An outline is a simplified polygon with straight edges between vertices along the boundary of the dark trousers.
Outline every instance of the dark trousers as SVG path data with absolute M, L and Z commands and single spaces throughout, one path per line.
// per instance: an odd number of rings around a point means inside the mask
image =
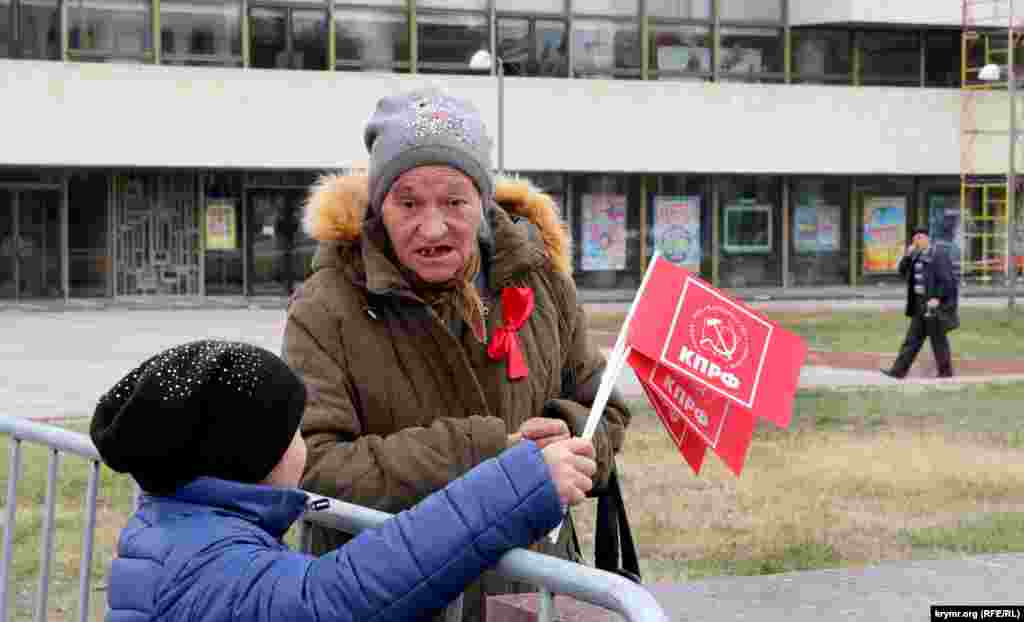
M 899 354 L 891 369 L 892 374 L 901 377 L 907 374 L 924 343 L 926 337 L 930 339 L 938 370 L 939 377 L 953 376 L 950 346 L 948 338 L 934 314 L 927 316 L 923 313 L 919 313 L 912 318 L 905 338 L 901 346 Z

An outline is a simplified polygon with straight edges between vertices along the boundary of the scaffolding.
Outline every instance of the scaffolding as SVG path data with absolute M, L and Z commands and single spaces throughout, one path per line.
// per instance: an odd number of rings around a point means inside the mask
M 1017 101 L 1016 71 L 1010 72 L 1011 66 L 1019 69 L 1024 58 L 1024 21 L 1015 11 L 1014 3 L 1024 9 L 1024 0 L 962 0 L 963 20 L 961 66 L 961 180 L 959 244 L 961 278 L 967 283 L 1004 285 L 1024 267 L 1024 241 L 1019 224 L 1021 184 L 1015 171 L 1012 134 L 1019 134 L 1011 120 Z M 1013 211 L 1009 206 L 1011 202 L 1018 207 Z

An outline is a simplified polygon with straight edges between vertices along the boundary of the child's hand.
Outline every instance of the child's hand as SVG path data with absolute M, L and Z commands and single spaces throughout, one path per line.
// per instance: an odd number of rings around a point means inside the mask
M 563 507 L 573 506 L 583 501 L 593 486 L 592 478 L 597 469 L 594 447 L 590 441 L 576 437 L 554 442 L 543 449 L 543 456 L 550 470 L 551 475 Z

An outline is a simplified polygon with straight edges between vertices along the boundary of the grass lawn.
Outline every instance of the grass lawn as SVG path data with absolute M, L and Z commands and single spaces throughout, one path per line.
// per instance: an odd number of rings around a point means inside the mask
M 682 580 L 718 575 L 745 575 L 985 552 L 1024 551 L 1024 420 L 1020 416 L 1024 384 L 946 386 L 916 393 L 906 390 L 799 392 L 793 422 L 787 431 L 763 424 L 757 429 L 742 478 L 736 478 L 710 455 L 700 476 L 693 475 L 646 404 L 639 403 L 619 462 L 623 486 L 647 581 Z M 42 448 L 24 444 L 16 522 L 11 619 L 30 620 L 39 569 L 40 536 L 48 454 Z M 49 620 L 74 619 L 88 462 L 71 455 L 62 458 L 55 551 L 49 602 Z M 106 598 L 105 580 L 116 538 L 130 511 L 133 489 L 130 479 L 102 470 L 89 619 L 101 620 Z M 583 544 L 592 560 L 593 501 L 576 510 Z M 2 459 L 0 485 L 6 490 L 7 461 Z M 87 424 L 83 420 L 67 426 L 83 433 Z
M 841 311 L 806 313 L 767 313 L 768 317 L 804 338 L 811 349 L 841 352 L 878 352 L 895 354 L 906 332 L 909 320 L 899 311 Z M 963 358 L 1024 358 L 1024 311 L 1011 317 L 1006 309 L 963 307 L 961 311 L 961 328 L 949 334 L 954 355 Z M 592 330 L 616 334 L 624 318 L 624 314 L 616 313 L 594 314 L 590 321 Z
M 707 456 L 701 475 L 696 477 L 680 457 L 652 411 L 639 403 L 619 462 L 625 497 L 647 580 L 682 580 L 718 575 L 746 575 L 819 568 L 865 565 L 885 560 L 918 559 L 971 553 L 1024 551 L 1024 420 L 1020 416 L 1020 404 L 1024 402 L 1024 384 L 959 387 L 916 393 L 897 390 L 800 392 L 790 430 L 778 430 L 766 423 L 757 429 L 742 478 L 735 478 L 715 456 Z M 574 511 L 583 521 L 584 547 L 592 560 L 593 507 Z

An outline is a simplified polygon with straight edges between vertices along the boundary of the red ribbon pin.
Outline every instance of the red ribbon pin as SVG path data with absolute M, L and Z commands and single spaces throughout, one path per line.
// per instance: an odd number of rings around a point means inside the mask
M 517 332 L 525 323 L 534 307 L 534 295 L 532 289 L 527 287 L 507 287 L 502 290 L 501 299 L 503 319 L 503 325 L 497 328 L 488 347 L 488 355 L 494 360 L 499 360 L 507 357 L 508 379 L 517 380 L 528 376 L 528 369 L 517 336 Z

